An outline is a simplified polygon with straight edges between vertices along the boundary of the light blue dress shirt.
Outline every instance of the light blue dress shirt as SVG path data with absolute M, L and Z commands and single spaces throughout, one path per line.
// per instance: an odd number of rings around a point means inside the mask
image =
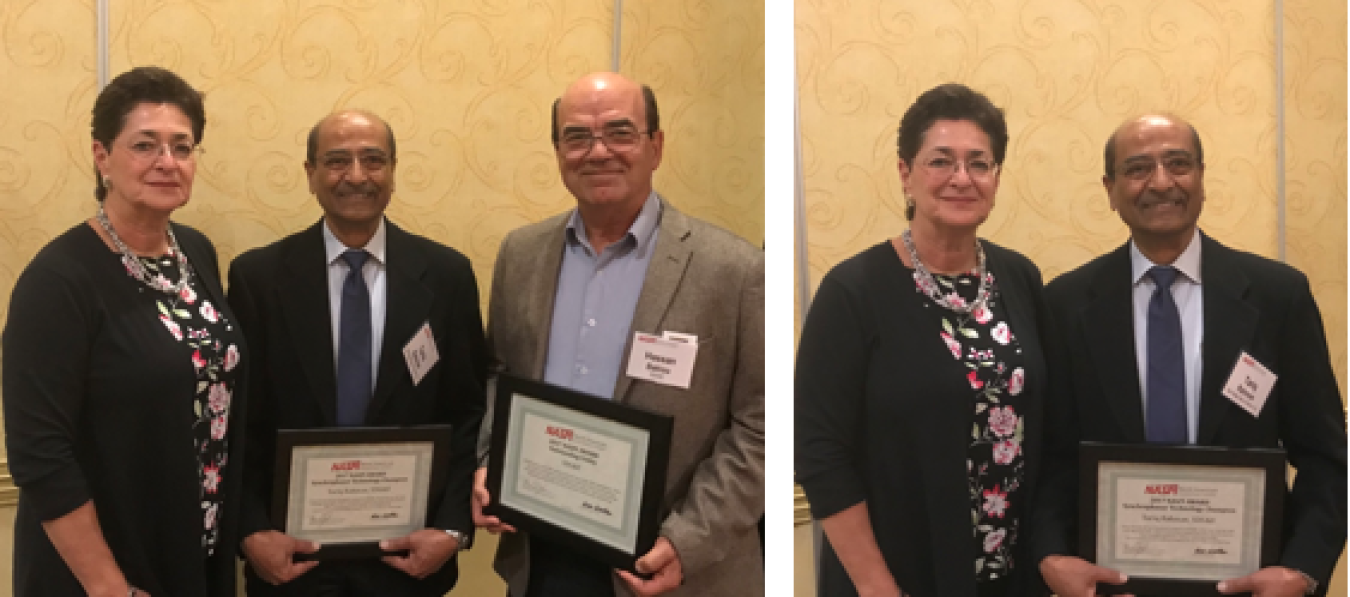
M 1188 443 L 1194 444 L 1197 440 L 1202 366 L 1201 350 L 1204 331 L 1202 282 L 1201 277 L 1201 244 L 1198 228 L 1188 246 L 1171 265 L 1180 272 L 1170 289 L 1178 309 L 1181 322 L 1183 347 Z M 1157 285 L 1147 273 L 1155 264 L 1145 257 L 1131 240 L 1130 249 L 1133 289 L 1132 295 L 1134 332 L 1139 382 L 1143 399 L 1144 419 L 1147 422 L 1147 327 L 1149 302 Z
M 636 306 L 657 239 L 662 208 L 661 201 L 653 191 L 648 197 L 637 217 L 623 238 L 609 245 L 597 255 L 588 239 L 578 212 L 574 211 L 566 227 L 563 255 L 554 302 L 544 377 L 547 382 L 611 399 L 625 359 L 623 351 L 627 343 Z
M 372 393 L 378 380 L 378 371 L 381 355 L 387 298 L 386 269 L 387 258 L 386 245 L 386 227 L 382 217 L 375 233 L 363 248 L 371 255 L 362 266 L 362 276 L 368 287 L 371 305 L 372 333 L 371 366 Z M 350 267 L 341 256 L 348 248 L 331 232 L 326 221 L 322 229 L 327 267 L 327 280 L 333 344 L 333 362 L 337 364 L 340 339 L 340 329 L 342 288 Z

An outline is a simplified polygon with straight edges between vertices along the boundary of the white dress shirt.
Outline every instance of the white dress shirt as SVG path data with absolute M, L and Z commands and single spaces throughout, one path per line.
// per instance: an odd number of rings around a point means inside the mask
M 1194 444 L 1197 440 L 1202 366 L 1202 344 L 1204 333 L 1202 280 L 1201 275 L 1201 244 L 1198 228 L 1187 247 L 1171 265 L 1180 271 L 1170 289 L 1180 315 L 1183 345 L 1188 443 Z M 1148 388 L 1147 379 L 1147 328 L 1149 303 L 1157 285 L 1148 272 L 1155 264 L 1142 254 L 1132 240 L 1129 247 L 1131 260 L 1133 289 L 1133 320 L 1138 376 L 1143 402 L 1144 421 L 1147 421 Z
M 370 254 L 362 268 L 362 275 L 367 285 L 371 303 L 372 376 L 372 393 L 377 382 L 385 319 L 387 290 L 386 277 L 386 227 L 382 217 L 375 233 L 363 248 Z M 337 364 L 340 338 L 342 288 L 350 267 L 341 256 L 348 248 L 332 232 L 325 221 L 322 231 L 325 248 L 333 352 L 333 362 Z

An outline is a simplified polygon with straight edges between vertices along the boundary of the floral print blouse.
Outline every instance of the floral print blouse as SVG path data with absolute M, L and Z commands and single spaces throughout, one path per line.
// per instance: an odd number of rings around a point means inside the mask
M 923 297 L 925 309 L 941 318 L 941 339 L 956 360 L 964 364 L 965 378 L 971 392 L 972 424 L 967 459 L 967 468 L 975 558 L 974 569 L 978 582 L 998 581 L 1010 575 L 1015 565 L 1012 554 L 1018 535 L 1022 505 L 1019 498 L 1025 469 L 1022 446 L 1024 432 L 1021 395 L 1025 385 L 1022 349 L 1012 331 L 992 272 L 986 272 L 990 294 L 985 302 L 968 315 L 961 315 L 937 305 L 924 291 L 923 282 L 916 273 L 916 291 Z M 955 276 L 933 275 L 941 294 L 954 304 L 965 305 L 974 301 L 978 291 L 978 273 L 972 272 Z
M 227 435 L 232 394 L 239 380 L 236 370 L 241 354 L 237 345 L 219 340 L 234 326 L 202 295 L 198 279 L 195 275 L 176 297 L 158 291 L 144 293 L 154 297 L 159 318 L 171 338 L 192 350 L 191 359 L 196 376 L 191 417 L 197 461 L 203 526 L 202 545 L 205 557 L 213 554 L 219 537 L 219 522 L 222 508 L 221 489 L 223 470 L 228 464 L 228 448 Z M 171 250 L 169 256 L 158 258 L 138 258 L 156 281 L 171 285 L 181 277 L 177 261 Z

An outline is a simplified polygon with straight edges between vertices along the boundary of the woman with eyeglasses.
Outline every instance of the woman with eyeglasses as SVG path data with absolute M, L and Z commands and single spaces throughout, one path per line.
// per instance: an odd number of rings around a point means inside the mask
M 976 236 L 995 203 L 1008 138 L 1003 113 L 984 96 L 960 84 L 945 84 L 923 93 L 905 113 L 899 126 L 899 169 L 910 228 L 837 265 L 823 279 L 812 302 L 800 340 L 795 377 L 795 471 L 824 534 L 818 578 L 820 595 L 959 597 L 1023 595 L 1031 588 L 1036 565 L 1022 557 L 1027 537 L 1026 516 L 1040 451 L 1039 432 L 1047 372 L 1041 349 L 1043 313 L 1040 272 L 1026 257 Z
M 92 151 L 96 172 L 96 214 L 48 243 L 27 266 L 14 287 L 2 344 L 4 419 L 9 468 L 20 493 L 14 533 L 13 590 L 14 596 L 234 596 L 241 441 L 237 441 L 243 384 L 243 339 L 222 293 L 215 249 L 201 233 L 170 220 L 172 213 L 189 201 L 205 119 L 201 95 L 177 75 L 161 68 L 143 67 L 115 77 L 97 97 L 92 112 Z

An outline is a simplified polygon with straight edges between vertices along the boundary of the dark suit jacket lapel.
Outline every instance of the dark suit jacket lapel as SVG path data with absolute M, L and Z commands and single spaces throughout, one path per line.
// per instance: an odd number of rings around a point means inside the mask
M 1259 312 L 1245 301 L 1250 280 L 1240 269 L 1231 265 L 1232 251 L 1202 233 L 1201 240 L 1201 263 L 1203 298 L 1204 337 L 1202 343 L 1202 376 L 1200 394 L 1200 419 L 1196 443 L 1203 445 L 1211 444 L 1223 418 L 1229 409 L 1229 400 L 1221 394 L 1221 390 L 1236 363 L 1239 352 L 1246 349 L 1256 329 Z
M 428 322 L 434 298 L 431 291 L 421 282 L 427 266 L 424 255 L 416 249 L 409 234 L 386 220 L 386 280 L 385 323 L 374 392 L 366 417 L 367 424 L 380 420 L 376 416 L 389 401 L 395 388 L 403 382 L 406 364 L 402 349 L 423 324 Z
M 328 425 L 335 424 L 336 397 L 334 353 L 327 279 L 327 268 L 320 222 L 296 236 L 285 254 L 285 280 L 278 280 L 279 300 L 293 344 L 298 349 L 304 373 L 308 379 Z
M 1126 439 L 1133 442 L 1144 443 L 1146 438 L 1142 409 L 1142 392 L 1139 384 L 1133 320 L 1131 266 L 1128 243 L 1110 254 L 1090 286 L 1087 305 L 1083 312 L 1083 319 L 1074 331 L 1084 333 L 1090 356 L 1102 381 L 1105 401 L 1113 413 Z
M 659 231 L 630 327 L 614 392 L 614 400 L 624 402 L 633 379 L 626 375 L 627 355 L 631 352 L 632 334 L 639 331 L 654 334 L 661 334 L 659 328 L 669 309 L 689 263 L 693 252 L 689 238 L 691 230 L 686 217 L 663 200 L 663 210 L 659 227 Z

